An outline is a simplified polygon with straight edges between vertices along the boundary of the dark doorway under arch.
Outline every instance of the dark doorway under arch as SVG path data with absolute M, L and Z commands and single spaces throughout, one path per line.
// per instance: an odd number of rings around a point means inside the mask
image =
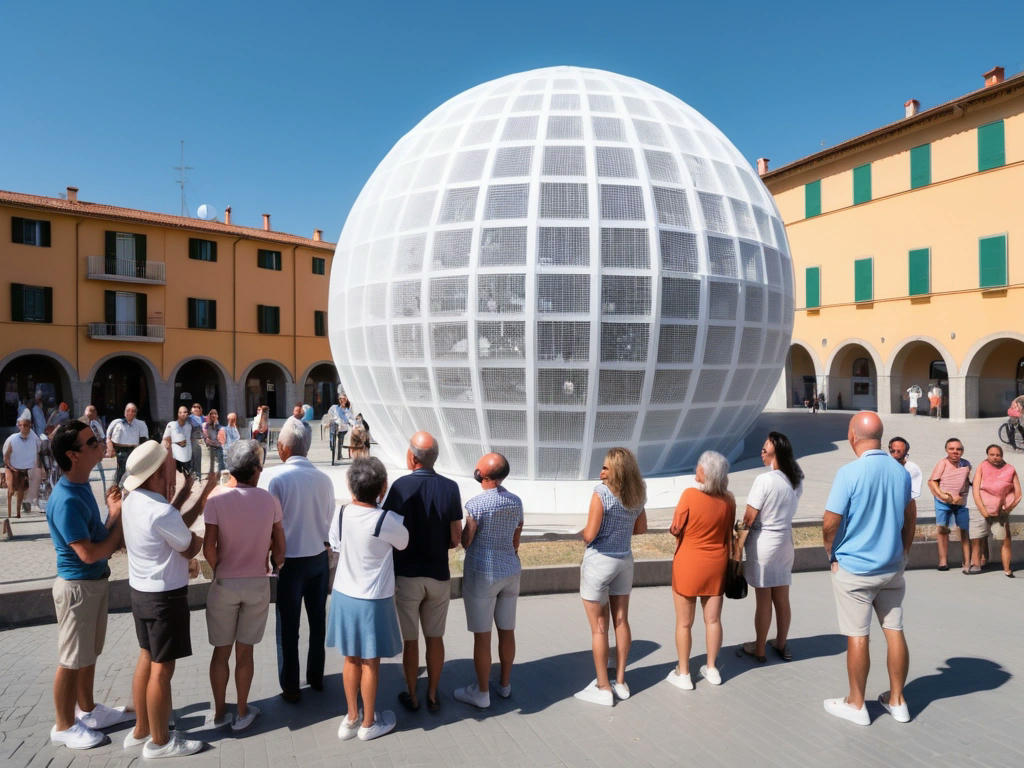
M 248 419 L 255 415 L 257 405 L 264 404 L 269 406 L 270 418 L 282 418 L 290 414 L 290 409 L 286 408 L 285 399 L 286 394 L 285 389 L 286 377 L 282 367 L 272 363 L 261 363 L 253 368 L 247 375 L 245 385 L 245 418 Z
M 311 405 L 313 409 L 315 419 L 320 419 L 337 399 L 337 389 L 339 382 L 339 377 L 335 366 L 327 363 L 315 366 L 309 373 L 304 384 L 304 403 Z
M 36 393 L 42 394 L 46 416 L 63 400 L 73 407 L 77 405 L 71 402 L 70 384 L 59 363 L 45 355 L 27 354 L 11 360 L 0 373 L 0 379 L 3 383 L 4 395 L 1 426 L 14 428 L 20 409 L 33 407 Z
M 135 403 L 138 408 L 138 417 L 150 427 L 150 435 L 159 434 L 159 430 L 153 431 L 153 420 L 148 383 L 149 379 L 142 363 L 132 357 L 118 356 L 104 362 L 97 371 L 92 383 L 91 394 L 91 403 L 95 406 L 102 421 L 106 425 L 116 418 L 123 418 L 125 405 L 130 402 Z
M 221 374 L 213 364 L 204 359 L 194 359 L 182 364 L 175 377 L 171 413 L 177 413 L 177 409 L 181 404 L 190 407 L 194 403 L 198 403 L 202 406 L 204 414 L 213 409 L 218 410 L 223 421 L 227 418 L 223 410 L 225 399 L 224 385 Z

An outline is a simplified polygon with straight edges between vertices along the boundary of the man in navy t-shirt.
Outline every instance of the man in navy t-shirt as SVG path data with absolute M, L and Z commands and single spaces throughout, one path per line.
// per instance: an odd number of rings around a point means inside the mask
M 93 685 L 96 659 L 103 649 L 107 620 L 110 571 L 106 560 L 123 542 L 120 521 L 120 490 L 113 485 L 107 495 L 108 517 L 104 525 L 89 482 L 90 473 L 104 455 L 105 448 L 86 423 L 75 420 L 62 425 L 52 435 L 52 449 L 55 459 L 64 473 L 51 494 L 46 510 L 47 521 L 57 557 L 57 574 L 52 591 L 58 630 L 58 663 L 54 686 L 56 722 L 51 731 L 51 741 L 75 749 L 87 749 L 103 743 L 106 737 L 98 730 L 133 718 L 125 714 L 125 707 L 112 708 L 93 702 Z

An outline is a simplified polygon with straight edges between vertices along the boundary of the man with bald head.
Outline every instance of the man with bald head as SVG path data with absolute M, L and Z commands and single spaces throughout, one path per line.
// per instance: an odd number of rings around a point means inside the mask
M 909 722 L 910 714 L 903 692 L 909 665 L 909 653 L 903 630 L 902 602 L 905 593 L 904 568 L 914 536 L 916 518 L 909 473 L 897 462 L 891 460 L 881 448 L 883 425 L 877 413 L 862 411 L 851 419 L 847 438 L 858 459 L 842 467 L 836 474 L 826 505 L 823 524 L 824 545 L 831 564 L 832 578 L 840 629 L 848 637 L 847 668 L 850 688 L 847 697 L 824 700 L 826 712 L 859 725 L 871 724 L 865 703 L 865 689 L 870 664 L 868 644 L 872 610 L 876 613 L 886 639 L 890 690 L 878 696 L 880 704 L 899 722 Z
M 420 705 L 416 688 L 419 666 L 418 638 L 421 624 L 425 639 L 428 682 L 427 698 L 428 710 L 437 711 L 440 705 L 437 693 L 444 656 L 443 638 L 450 595 L 450 574 L 448 562 L 448 550 L 456 547 L 461 539 L 462 513 L 459 489 L 455 482 L 438 474 L 433 470 L 439 451 L 436 439 L 424 430 L 411 436 L 407 456 L 407 466 L 413 472 L 393 482 L 383 506 L 403 517 L 405 526 L 409 531 L 409 546 L 394 553 L 396 581 L 395 601 L 404 643 L 403 666 L 407 690 L 399 695 L 400 702 L 409 710 L 417 710 Z

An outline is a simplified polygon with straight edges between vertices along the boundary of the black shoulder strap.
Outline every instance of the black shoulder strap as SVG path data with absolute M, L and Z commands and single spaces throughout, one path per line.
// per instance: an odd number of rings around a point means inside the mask
M 379 537 L 385 519 L 388 512 L 387 510 L 383 510 L 380 515 L 377 521 L 373 535 L 375 537 Z
M 342 537 L 342 531 L 343 515 L 345 506 L 344 504 L 339 507 L 339 527 L 338 532 L 339 544 Z

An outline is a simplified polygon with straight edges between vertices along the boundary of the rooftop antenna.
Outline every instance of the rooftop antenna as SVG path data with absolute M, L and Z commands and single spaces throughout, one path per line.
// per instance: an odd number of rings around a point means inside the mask
M 193 170 L 193 167 L 185 165 L 184 156 L 184 140 L 180 140 L 180 165 L 172 168 L 179 172 L 179 177 L 176 183 L 180 186 L 180 216 L 186 216 L 186 204 L 185 187 L 187 179 L 186 175 L 188 171 Z

